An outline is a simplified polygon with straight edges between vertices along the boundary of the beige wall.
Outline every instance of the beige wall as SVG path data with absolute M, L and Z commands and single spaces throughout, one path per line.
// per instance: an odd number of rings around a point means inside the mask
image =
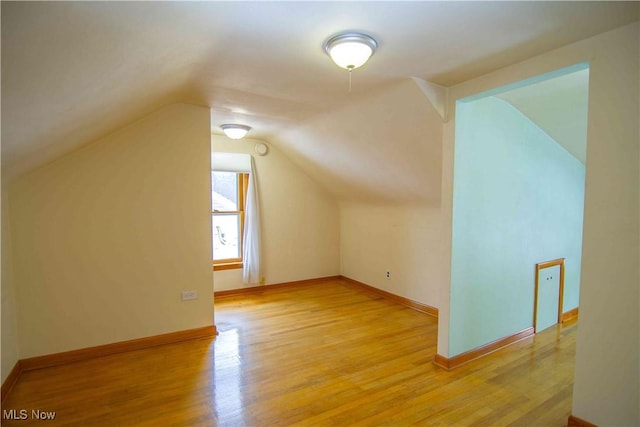
M 322 277 L 339 275 L 339 211 L 337 203 L 331 195 L 277 149 L 269 144 L 269 153 L 264 156 L 254 155 L 257 174 L 262 222 L 262 243 L 263 271 L 266 284 L 271 284 Z M 212 135 L 212 150 L 220 152 L 255 154 L 253 150 L 256 143 L 263 142 L 249 138 L 234 141 L 223 136 Z M 215 271 L 214 280 L 216 291 L 242 288 L 242 270 Z
M 439 207 L 421 206 L 381 206 L 343 203 L 341 207 L 340 214 L 341 274 L 345 276 L 386 291 L 434 307 L 438 307 L 441 258 L 440 243 L 441 231 Z M 390 271 L 390 278 L 386 279 L 386 271 Z
M 567 46 L 451 88 L 450 112 L 458 99 L 581 62 L 590 61 L 590 83 L 583 248 L 580 297 L 580 325 L 578 333 L 572 414 L 599 425 L 640 425 L 639 400 L 639 326 L 640 279 L 638 267 L 639 245 L 638 177 L 639 171 L 639 90 L 638 86 L 640 43 L 639 22 L 631 25 Z M 443 214 L 446 219 L 451 215 L 451 195 L 449 177 L 452 159 L 450 154 L 455 138 L 449 123 L 445 130 L 444 145 Z M 441 315 L 439 321 L 438 353 L 446 355 L 449 317 Z M 444 269 L 444 285 L 449 286 L 451 269 Z M 451 246 L 445 240 L 444 247 Z
M 640 343 L 637 332 L 640 327 L 640 280 L 638 259 L 639 253 L 639 197 L 638 190 L 640 132 L 638 128 L 640 119 L 639 93 L 640 23 L 622 30 L 606 34 L 594 40 L 594 55 L 591 67 L 586 179 L 586 189 L 580 318 L 575 373 L 573 413 L 598 425 L 640 425 Z
M 1 360 L 1 380 L 3 383 L 15 365 L 19 358 L 19 346 L 17 332 L 17 317 L 15 291 L 13 283 L 11 279 L 10 244 L 10 235 L 9 230 L 7 194 L 6 188 L 2 188 L 2 204 L 1 208 L 2 216 L 1 231 L 2 229 L 1 242 L 2 261 L 1 270 Z
M 324 157 L 336 156 L 333 166 L 342 164 L 341 173 L 350 177 L 348 184 L 334 191 L 338 196 L 342 195 L 340 210 L 340 234 L 341 274 L 366 284 L 421 303 L 440 308 L 440 273 L 442 262 L 442 230 L 440 209 L 442 118 L 432 103 L 433 93 L 429 84 L 418 79 L 408 79 L 396 82 L 385 89 L 315 119 L 307 125 L 316 129 L 313 133 L 320 139 L 335 135 L 337 121 L 344 126 L 342 134 L 349 136 L 349 140 L 324 150 Z M 351 186 L 359 181 L 366 183 L 358 190 Z M 386 270 L 391 272 L 389 280 L 385 277 Z M 346 116 L 349 120 L 334 120 Z M 385 139 L 383 144 L 375 143 Z M 309 157 L 317 158 L 315 153 Z
M 17 293 L 20 357 L 25 358 L 205 326 L 213 325 L 210 223 L 209 137 L 210 121 L 208 108 L 174 103 L 84 148 L 17 179 L 10 188 L 10 212 L 14 282 Z M 181 302 L 181 292 L 184 288 L 198 291 L 199 300 Z
M 439 308 L 438 321 L 437 354 L 444 355 L 449 355 L 449 323 L 451 295 L 450 290 L 450 283 L 452 260 L 453 196 L 454 153 L 455 121 L 453 117 L 454 110 L 453 103 L 447 107 L 451 118 L 443 125 L 442 168 L 441 191 L 441 243 L 442 263 L 441 267 L 440 286 L 438 297 Z M 449 99 L 453 99 L 452 94 Z

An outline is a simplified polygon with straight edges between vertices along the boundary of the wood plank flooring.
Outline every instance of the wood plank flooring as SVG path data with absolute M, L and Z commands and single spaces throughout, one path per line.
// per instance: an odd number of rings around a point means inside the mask
M 216 325 L 221 334 L 216 338 L 189 341 L 24 373 L 2 406 L 3 410 L 27 410 L 27 420 L 3 420 L 2 425 L 40 425 L 44 422 L 32 417 L 32 410 L 55 412 L 55 420 L 45 421 L 45 425 L 70 426 L 394 426 L 414 425 L 435 426 L 565 426 L 571 407 L 576 325 L 554 327 L 449 373 L 433 365 L 437 330 L 436 319 L 336 280 L 329 282 L 220 299 L 215 302 Z

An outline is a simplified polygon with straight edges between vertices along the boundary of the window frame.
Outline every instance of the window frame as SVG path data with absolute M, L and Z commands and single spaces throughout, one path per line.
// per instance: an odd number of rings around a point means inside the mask
M 239 237 L 238 241 L 240 257 L 236 258 L 216 259 L 212 260 L 214 271 L 243 268 L 243 260 L 242 256 L 243 252 L 243 239 L 247 190 L 249 182 L 249 173 L 242 172 L 231 172 L 237 175 L 237 206 L 238 210 L 230 211 L 217 211 L 212 209 L 211 213 L 212 217 L 212 221 L 215 215 L 238 215 L 240 224 L 239 227 Z M 212 170 L 212 172 L 230 172 L 232 171 L 220 171 Z M 211 230 L 211 235 L 213 240 L 213 230 Z M 213 189 L 213 179 L 212 181 L 212 191 Z

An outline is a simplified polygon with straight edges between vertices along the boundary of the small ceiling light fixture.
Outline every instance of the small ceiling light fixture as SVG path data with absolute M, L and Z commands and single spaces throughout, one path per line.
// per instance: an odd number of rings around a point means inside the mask
M 351 93 L 351 72 L 365 64 L 368 60 L 376 51 L 378 44 L 373 38 L 367 35 L 359 33 L 348 32 L 338 34 L 328 39 L 323 46 L 325 51 L 338 66 L 349 71 L 349 90 Z
M 220 126 L 226 136 L 232 139 L 242 139 L 250 131 L 251 127 L 245 125 L 233 124 L 224 124 Z

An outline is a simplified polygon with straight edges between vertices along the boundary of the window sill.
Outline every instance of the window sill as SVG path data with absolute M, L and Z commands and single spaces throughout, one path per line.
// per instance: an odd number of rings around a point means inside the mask
M 228 263 L 214 264 L 213 267 L 213 271 L 229 270 L 234 269 L 242 269 L 243 267 L 243 263 L 241 262 L 231 262 L 233 263 Z

